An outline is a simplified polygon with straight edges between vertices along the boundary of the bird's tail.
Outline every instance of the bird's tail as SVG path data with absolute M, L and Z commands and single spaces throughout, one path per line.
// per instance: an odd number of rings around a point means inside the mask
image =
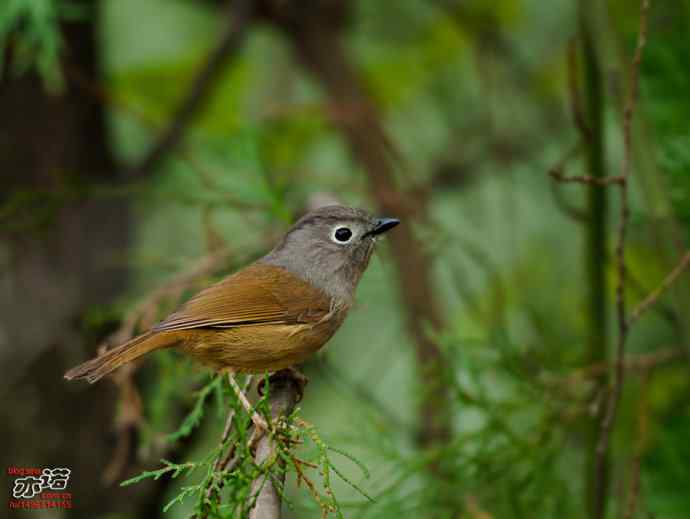
M 93 383 L 125 364 L 153 350 L 163 348 L 174 345 L 176 341 L 174 334 L 148 332 L 133 339 L 71 369 L 65 373 L 64 377 L 69 380 L 76 379 L 86 379 L 89 383 Z

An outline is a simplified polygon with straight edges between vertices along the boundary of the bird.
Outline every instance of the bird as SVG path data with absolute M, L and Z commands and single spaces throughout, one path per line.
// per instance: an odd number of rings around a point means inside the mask
M 256 426 L 265 429 L 268 424 L 253 412 L 246 397 L 232 377 L 237 373 L 276 372 L 302 363 L 326 344 L 342 324 L 353 304 L 357 286 L 370 261 L 377 239 L 401 222 L 397 218 L 373 216 L 366 210 L 338 205 L 330 205 L 311 211 L 298 220 L 283 236 L 272 250 L 256 261 L 199 292 L 168 317 L 140 335 L 67 371 L 64 376 L 68 380 L 83 379 L 93 383 L 125 364 L 153 351 L 168 348 L 176 348 L 213 370 L 228 373 L 231 384 L 242 404 L 252 416 Z

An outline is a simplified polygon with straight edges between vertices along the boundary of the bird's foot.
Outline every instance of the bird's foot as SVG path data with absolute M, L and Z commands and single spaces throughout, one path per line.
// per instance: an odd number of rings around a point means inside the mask
M 304 394 L 304 389 L 310 380 L 300 371 L 297 368 L 291 367 L 282 371 L 287 371 L 296 383 L 297 384 L 298 396 L 297 400 L 298 404 L 303 398 Z
M 309 380 L 306 376 L 297 369 L 292 367 L 277 371 L 270 376 L 268 382 L 270 382 L 280 378 L 288 378 L 295 383 L 297 391 L 297 402 L 301 401 L 304 395 L 304 389 Z M 261 380 L 256 388 L 260 396 L 263 396 L 265 392 L 265 386 L 264 388 L 265 381 Z

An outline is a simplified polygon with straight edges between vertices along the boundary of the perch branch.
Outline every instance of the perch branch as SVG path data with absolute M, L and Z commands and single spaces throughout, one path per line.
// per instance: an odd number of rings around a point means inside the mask
M 267 473 L 260 475 L 252 484 L 251 495 L 256 497 L 255 505 L 250 514 L 250 519 L 279 519 L 281 515 L 281 490 L 275 485 L 284 486 L 284 472 L 279 476 L 270 477 Z M 299 382 L 295 379 L 290 370 L 283 370 L 273 375 L 270 379 L 269 401 L 272 420 L 277 420 L 291 415 L 297 403 L 300 392 Z M 277 447 L 274 438 L 269 434 L 264 434 L 258 442 L 255 455 L 255 464 L 260 467 L 275 456 Z
M 269 380 L 269 404 L 273 421 L 291 415 L 302 391 L 300 384 L 291 370 L 283 370 L 272 375 Z M 276 478 L 271 478 L 265 474 L 252 483 L 252 490 L 250 494 L 250 499 L 254 500 L 254 507 L 250 514 L 250 518 L 263 519 L 280 518 L 280 508 L 281 502 L 280 491 L 275 487 Z M 235 410 L 230 409 L 221 439 L 221 452 L 214 464 L 214 471 L 220 474 L 231 472 L 242 460 L 242 455 L 237 448 L 237 444 L 232 445 L 223 456 L 222 449 L 229 437 L 234 426 Z M 275 455 L 275 440 L 273 434 L 258 430 L 252 426 L 252 432 L 248 441 L 248 449 L 255 452 L 254 462 L 259 467 Z M 220 501 L 220 492 L 224 485 L 223 479 L 219 478 L 214 487 L 210 482 L 205 493 L 207 501 Z M 197 515 L 196 519 L 207 519 L 210 511 L 207 509 Z M 251 383 L 252 377 L 247 377 L 242 391 L 247 391 Z M 277 481 L 282 486 L 284 480 Z

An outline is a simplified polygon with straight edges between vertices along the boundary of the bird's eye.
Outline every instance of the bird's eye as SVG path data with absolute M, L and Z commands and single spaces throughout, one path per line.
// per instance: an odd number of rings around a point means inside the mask
M 352 231 L 347 227 L 339 227 L 334 230 L 333 237 L 334 241 L 341 243 L 346 243 L 350 241 L 353 235 Z

